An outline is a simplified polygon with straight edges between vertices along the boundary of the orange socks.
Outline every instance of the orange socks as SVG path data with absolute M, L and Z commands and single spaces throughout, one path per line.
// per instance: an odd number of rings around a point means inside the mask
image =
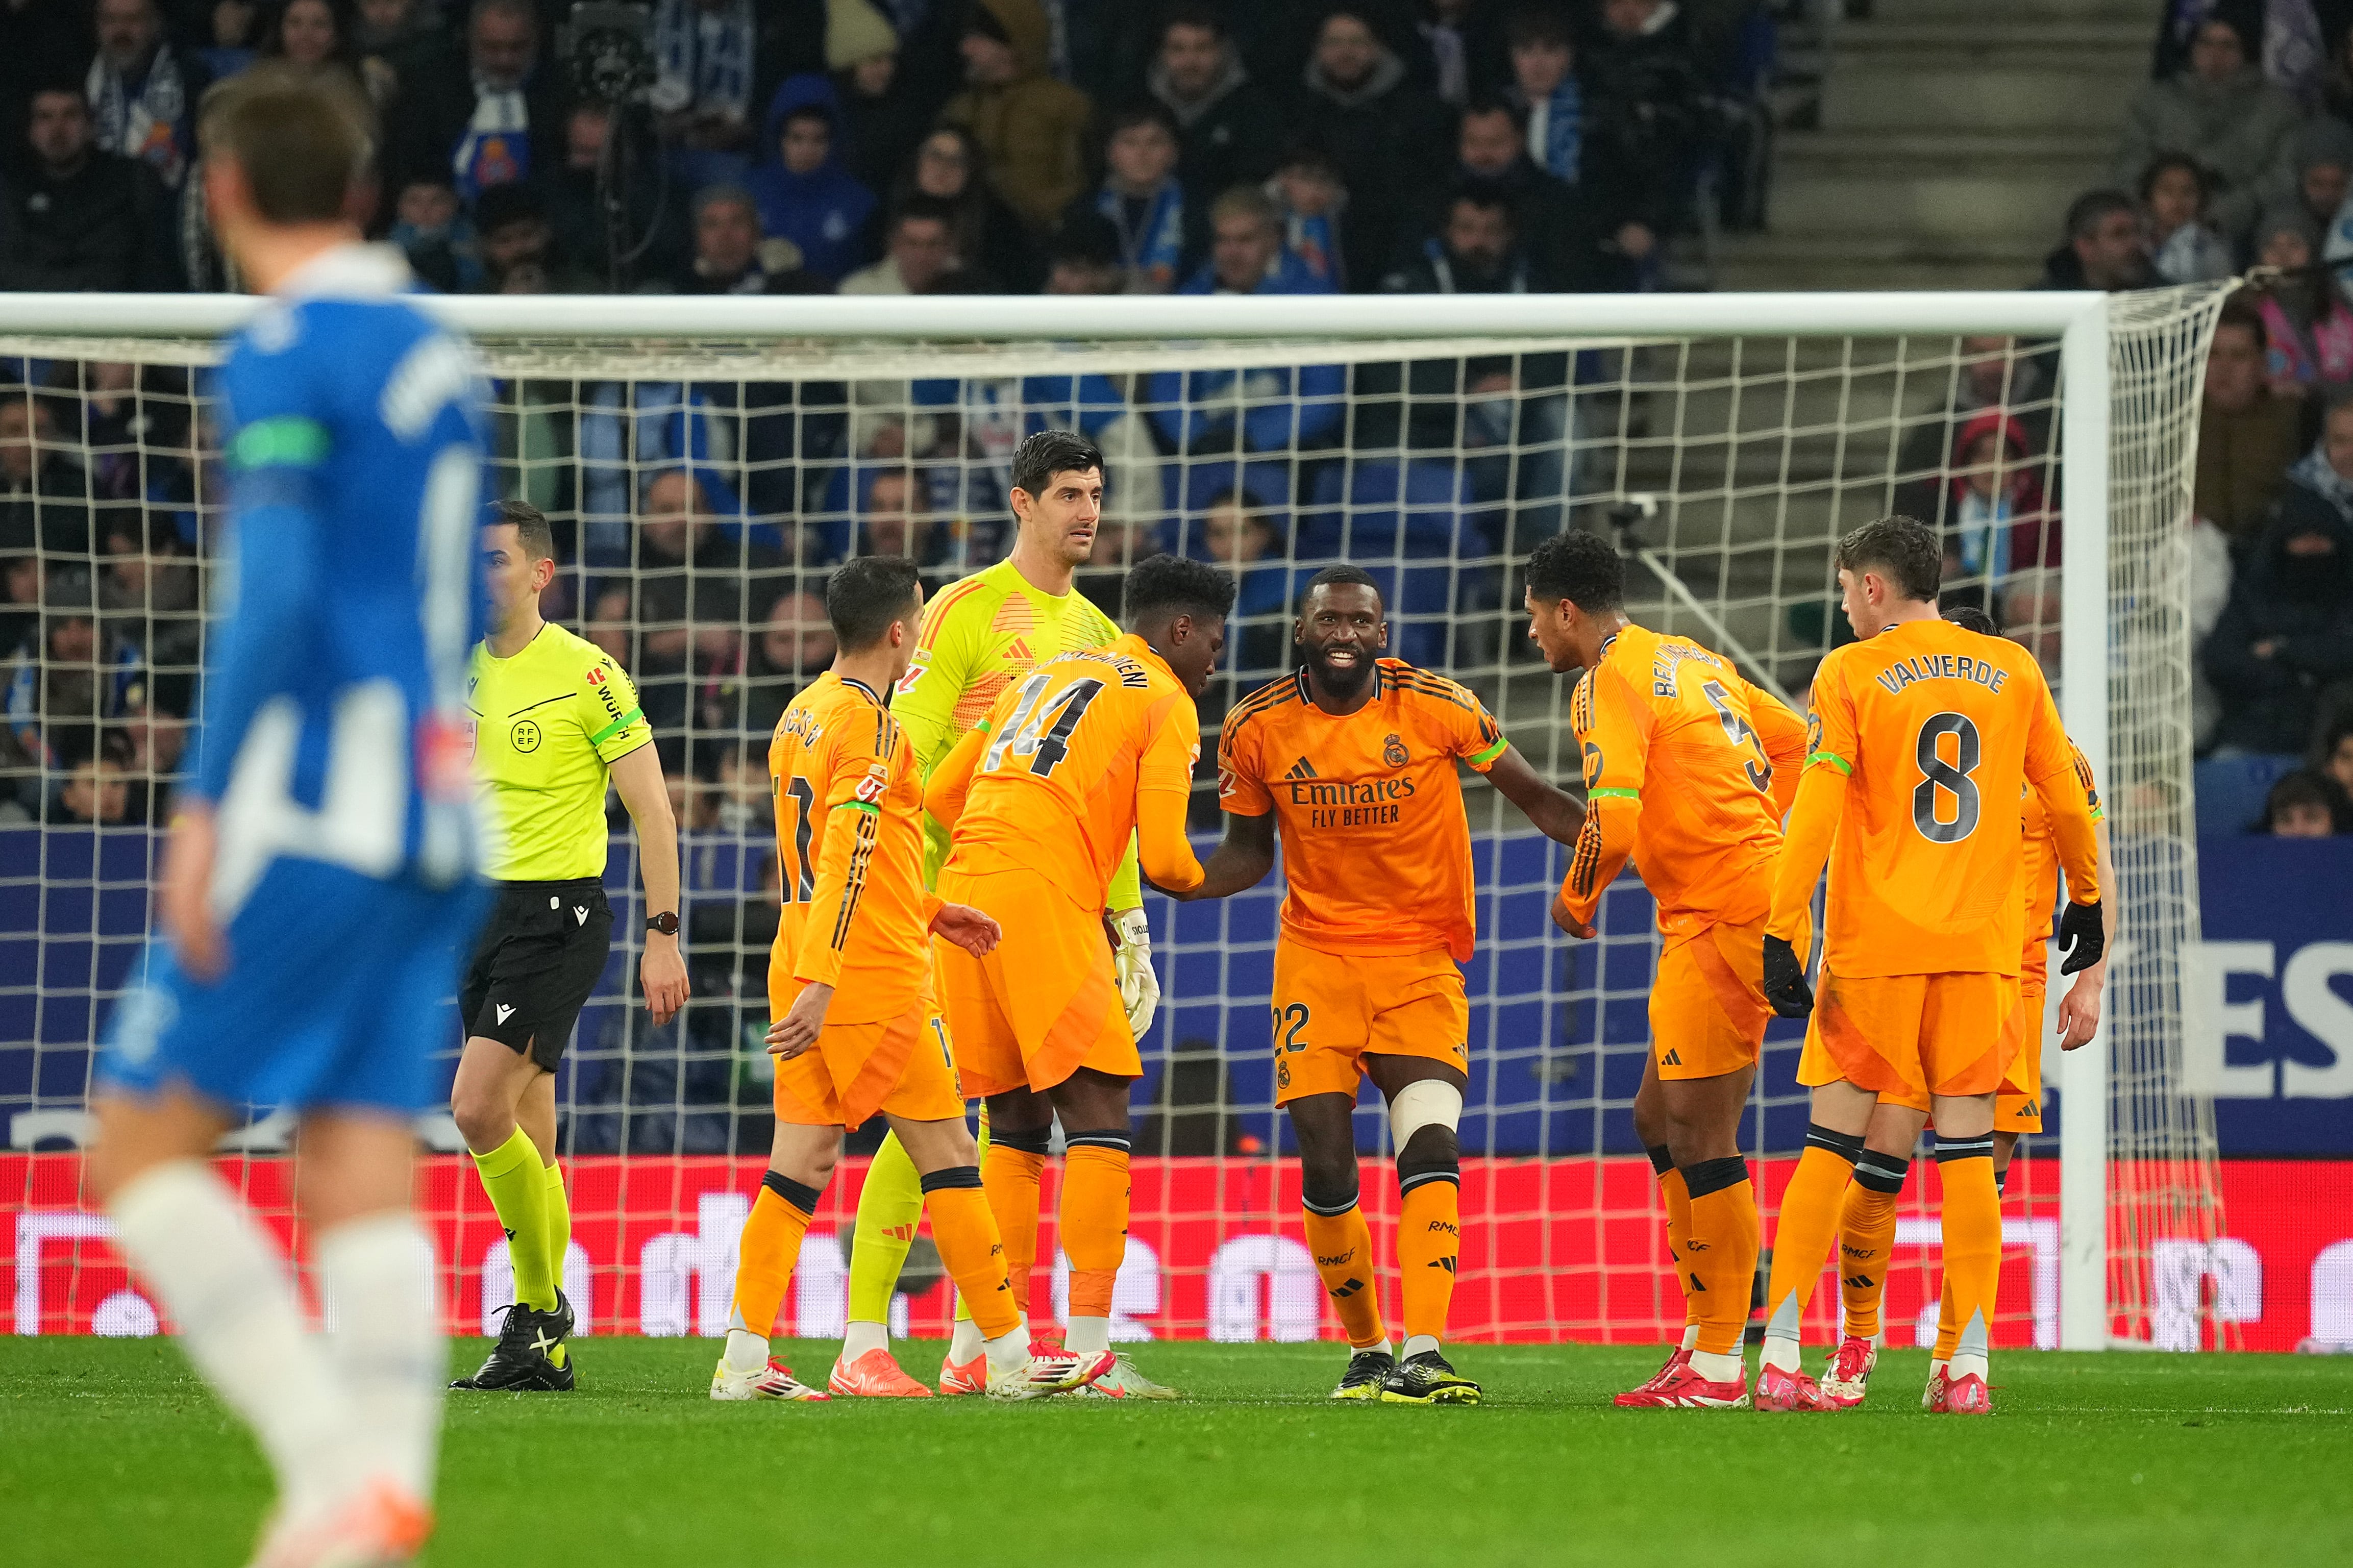
M 741 1233 L 731 1330 L 765 1340 L 772 1332 L 820 1192 L 772 1171 L 764 1173 L 762 1186 Z
M 1691 1227 L 1692 1211 L 1685 1176 L 1674 1167 L 1667 1145 L 1650 1145 L 1647 1152 L 1653 1166 L 1667 1215 L 1667 1230 L 1671 1261 L 1686 1305 L 1683 1345 L 1687 1350 L 1695 1344 L 1702 1307 L 1693 1292 L 1685 1268 Z
M 1853 1183 L 1845 1194 L 1841 1216 L 1839 1270 L 1847 1335 L 1872 1338 L 1882 1332 L 1882 1304 L 1896 1224 L 1896 1208 L 1909 1159 L 1865 1150 L 1857 1160 Z
M 1108 1349 L 1107 1332 L 1116 1274 L 1124 1259 L 1129 1211 L 1129 1142 L 1125 1132 L 1071 1132 L 1066 1139 L 1065 1174 L 1060 1205 L 1061 1244 L 1071 1258 L 1069 1345 L 1073 1352 Z M 1100 1333 L 1104 1343 L 1092 1342 Z
M 1399 1174 L 1403 1195 L 1398 1238 L 1405 1333 L 1409 1341 L 1423 1337 L 1443 1341 L 1456 1276 L 1460 1241 L 1459 1168 L 1451 1160 L 1445 1171 L 1409 1172 L 1401 1166 Z
M 1050 1128 L 1029 1132 L 1006 1132 L 992 1129 L 990 1141 L 983 1155 L 982 1180 L 1003 1247 L 1011 1299 L 1018 1313 L 1031 1313 L 1031 1284 L 1039 1226 L 1040 1176 L 1048 1156 Z
M 1791 1373 L 1799 1369 L 1798 1352 L 1801 1318 L 1834 1241 L 1843 1196 L 1861 1151 L 1862 1136 L 1837 1132 L 1816 1124 L 1810 1127 L 1799 1163 L 1783 1194 L 1774 1237 L 1774 1253 L 1767 1297 L 1767 1317 L 1763 1363 Z
M 1952 1376 L 1985 1375 L 1991 1322 L 1994 1319 L 2001 1249 L 2000 1198 L 1993 1173 L 1991 1135 L 1972 1139 L 1937 1140 L 1936 1154 L 1943 1188 L 1943 1256 L 1946 1290 L 1950 1300 L 1949 1329 L 1940 1332 L 1936 1357 L 1952 1362 Z
M 987 1339 L 996 1339 L 1022 1325 L 1022 1312 L 1008 1284 L 1006 1258 L 979 1170 L 972 1165 L 934 1171 L 921 1177 L 925 1209 L 941 1258 L 980 1332 Z M 1035 1200 L 1031 1205 L 1034 1235 Z
M 1323 1282 L 1335 1305 L 1352 1348 L 1360 1350 L 1385 1344 L 1388 1337 L 1379 1305 L 1377 1271 L 1373 1264 L 1369 1226 L 1353 1194 L 1345 1209 L 1329 1213 L 1303 1202 L 1306 1239 Z
M 1707 1354 L 1734 1355 L 1742 1352 L 1749 1315 L 1760 1231 L 1753 1187 L 1744 1158 L 1736 1155 L 1699 1162 L 1680 1173 L 1688 1194 L 1689 1217 L 1683 1273 L 1689 1300 L 1700 1326 L 1694 1350 Z

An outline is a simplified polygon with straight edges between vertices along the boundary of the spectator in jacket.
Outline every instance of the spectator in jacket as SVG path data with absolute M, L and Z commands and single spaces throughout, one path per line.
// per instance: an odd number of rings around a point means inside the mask
M 2229 248 L 2204 221 L 2207 178 L 2196 160 L 2184 153 L 2168 153 L 2157 159 L 2142 175 L 2138 190 L 2147 224 L 2147 243 L 2157 280 L 2175 285 L 2222 279 L 2236 274 Z
M 1073 296 L 1105 296 L 1124 293 L 1128 284 L 1120 236 L 1110 221 L 1097 215 L 1082 212 L 1064 222 L 1049 252 L 1048 276 L 1042 292 Z
M 2319 232 L 2299 205 L 2285 205 L 2266 215 L 2256 229 L 2258 260 L 2284 274 L 2277 284 L 2258 295 L 2257 307 L 2264 322 L 2269 347 L 2267 372 L 2274 392 L 2293 398 L 2353 381 L 2353 312 L 2327 273 L 2317 269 Z
M 2129 186 L 2159 154 L 2179 152 L 2195 158 L 2213 181 L 2212 220 L 2226 237 L 2241 237 L 2256 218 L 2263 195 L 2263 178 L 2285 159 L 2303 115 L 2294 99 L 2266 79 L 2259 64 L 2260 45 L 2241 6 L 2226 6 L 2211 15 L 2196 30 L 2187 67 L 2168 79 L 2149 83 L 2137 95 L 2113 166 L 2116 184 Z
M 178 191 L 194 153 L 194 113 L 208 80 L 194 58 L 183 58 L 167 39 L 164 17 L 154 0 L 97 0 L 94 16 L 98 47 L 83 84 L 94 124 L 95 144 L 100 150 L 126 157 L 146 165 L 167 190 Z
M 1406 221 L 1443 185 L 1451 142 L 1451 111 L 1428 90 L 1413 82 L 1403 61 L 1384 43 L 1362 8 L 1339 5 L 1325 13 L 1304 73 L 1304 90 L 1293 99 L 1293 133 L 1329 151 L 1351 201 L 1347 276 L 1367 281 L 1382 276 Z
M 2273 521 L 2235 582 L 2230 601 L 2206 645 L 2206 669 L 2221 700 L 2223 716 L 2214 736 L 2219 746 L 2257 752 L 2302 753 L 2311 742 L 2317 716 L 2353 695 L 2353 402 L 2341 395 L 2325 416 L 2323 437 L 2313 451 L 2295 465 Z
M 1514 13 L 1505 26 L 1513 79 L 1508 99 L 1523 114 L 1528 156 L 1535 165 L 1566 185 L 1577 185 L 1585 175 L 1583 89 L 1577 73 L 1572 30 L 1566 14 L 1547 6 L 1529 5 Z
M 477 0 L 467 21 L 466 44 L 421 68 L 389 108 L 385 131 L 388 168 L 396 180 L 423 168 L 449 169 L 467 200 L 493 184 L 542 178 L 562 163 L 567 109 L 559 70 L 543 64 L 538 16 L 530 0 Z
M 665 287 L 656 282 L 644 290 L 694 295 L 754 295 L 831 291 L 823 280 L 809 274 L 801 267 L 798 252 L 786 241 L 763 241 L 756 200 L 741 186 L 715 185 L 696 194 L 691 205 L 693 254 Z
M 1442 226 L 1423 238 L 1420 254 L 1384 279 L 1384 291 L 1398 293 L 1521 293 L 1551 291 L 1551 280 L 1523 251 L 1510 198 L 1499 186 L 1482 184 L 1463 185 L 1450 201 Z
M 1194 204 L 1203 208 L 1226 188 L 1269 176 L 1283 138 L 1282 109 L 1249 75 L 1216 7 L 1203 4 L 1183 4 L 1169 10 L 1162 26 L 1159 47 L 1147 74 L 1148 90 L 1173 116 L 1180 143 L 1177 176 Z
M 1702 147 L 1701 88 L 1685 18 L 1672 0 L 1602 0 L 1600 27 L 1586 46 L 1580 64 L 1586 103 L 1586 159 L 1602 204 L 1622 222 L 1618 233 L 1620 247 L 1638 262 L 1651 254 L 1659 238 L 1681 226 L 1687 216 Z
M 877 204 L 874 195 L 850 174 L 841 156 L 839 105 L 831 82 L 822 75 L 802 73 L 782 81 L 768 106 L 761 150 L 766 160 L 752 174 L 748 184 L 756 201 L 762 232 L 769 238 L 788 240 L 798 249 L 803 266 L 829 283 L 838 283 L 871 256 L 871 223 Z
M 1331 156 L 1314 142 L 1298 142 L 1288 147 L 1263 189 L 1275 209 L 1285 255 L 1297 262 L 1308 274 L 1337 292 L 1349 290 L 1351 259 L 1364 249 L 1356 238 L 1350 195 Z
M 1462 114 L 1458 131 L 1459 181 L 1492 185 L 1508 197 L 1522 247 L 1554 288 L 1571 292 L 1617 291 L 1633 289 L 1638 274 L 1606 227 L 1606 220 L 1585 190 L 1566 184 L 1528 158 L 1520 112 L 1504 99 L 1475 99 Z
M 1117 234 L 1127 293 L 1168 294 L 1185 276 L 1185 263 L 1198 247 L 1193 243 L 1187 190 L 1176 175 L 1179 149 L 1175 121 L 1159 103 L 1148 102 L 1125 108 L 1113 117 L 1104 143 L 1104 180 L 1095 195 L 1074 204 L 1063 225 L 1092 212 L 1109 222 Z
M 1085 94 L 1051 76 L 1048 68 L 1049 21 L 1038 0 L 976 0 L 961 43 L 967 86 L 942 112 L 945 123 L 968 128 L 980 146 L 994 189 L 1033 230 L 1045 232 L 1084 187 L 1087 133 L 1093 108 Z
M 2241 298 L 2226 302 L 2214 334 L 2205 372 L 2193 504 L 2194 513 L 2211 521 L 2240 548 L 2251 546 L 2262 530 L 2298 455 L 2301 399 L 2274 395 L 2266 375 L 2267 333 L 2261 311 Z
M 1149 377 L 1145 400 L 1164 442 L 1182 453 L 1279 452 L 1324 444 L 1337 435 L 1344 414 L 1345 374 L 1336 364 L 1271 367 L 1241 372 L 1160 372 Z M 1210 261 L 1177 292 L 1185 294 L 1317 294 L 1333 292 L 1283 249 L 1275 207 L 1261 191 L 1242 185 L 1222 195 L 1210 211 L 1213 239 Z
M 941 277 L 961 267 L 955 247 L 952 212 L 944 202 L 918 198 L 900 206 L 889 222 L 884 258 L 844 279 L 839 291 L 845 294 L 912 294 L 928 292 Z
M 2070 205 L 2065 221 L 2065 242 L 2046 258 L 2044 272 L 2034 287 L 2051 289 L 2118 291 L 2147 286 L 2151 277 L 2146 226 L 2136 202 L 2120 190 L 2101 189 L 2084 194 Z
M 623 195 L 626 202 L 618 254 L 630 258 L 623 274 L 615 281 L 614 242 L 607 200 L 613 194 L 600 177 L 609 139 L 617 131 L 610 107 L 585 102 L 574 106 L 565 114 L 561 163 L 531 182 L 540 191 L 551 227 L 553 252 L 591 281 L 594 291 L 627 291 L 636 279 L 668 277 L 681 266 L 690 248 L 682 204 L 661 190 L 658 180 L 631 180 Z M 648 167 L 657 153 L 650 138 L 639 131 L 635 153 Z M 437 175 L 448 180 L 451 172 L 442 167 Z
M 895 214 L 908 209 L 920 197 L 946 214 L 955 258 L 961 268 L 976 273 L 1008 292 L 1027 292 L 1036 289 L 1040 274 L 1039 253 L 1020 216 L 990 188 L 987 162 L 973 132 L 957 125 L 941 125 L 922 140 L 912 162 L 893 187 L 886 210 Z
M 9 182 L 0 239 L 0 286 L 17 290 L 166 291 L 179 287 L 166 192 L 150 164 L 95 146 L 90 111 L 80 93 L 67 86 L 38 89 L 31 100 L 28 137 L 32 156 L 26 174 Z

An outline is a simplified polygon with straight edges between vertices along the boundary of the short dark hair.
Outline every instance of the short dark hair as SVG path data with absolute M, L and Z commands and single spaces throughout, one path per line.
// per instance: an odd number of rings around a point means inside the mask
M 2085 193 L 2070 205 L 2065 218 L 2065 235 L 2070 241 L 2086 237 L 2094 234 L 2106 218 L 2119 212 L 2137 216 L 2137 208 L 2132 197 L 2117 189 L 2103 188 Z
M 2176 152 L 2164 153 L 2152 160 L 2143 171 L 2137 184 L 2137 193 L 2143 204 L 2149 202 L 2158 178 L 2167 172 L 2179 169 L 2188 172 L 2196 183 L 2202 202 L 2211 191 L 2211 182 L 2205 171 L 2196 159 L 2185 153 Z
M 2344 832 L 2348 826 L 2348 807 L 2346 794 L 2331 776 L 2308 768 L 2300 768 L 2282 775 L 2272 786 L 2267 795 L 2257 831 L 2272 832 L 2274 817 L 2284 809 L 2298 806 L 2319 805 L 2329 813 L 2334 832 Z
M 1942 552 L 1936 531 L 1915 520 L 1897 514 L 1867 522 L 1849 532 L 1840 542 L 1835 561 L 1839 568 L 1856 574 L 1877 569 L 1909 600 L 1935 600 L 1941 584 Z
M 2218 335 L 2224 328 L 2237 328 L 2250 331 L 2259 351 L 2267 351 L 2269 346 L 2268 328 L 2259 307 L 2243 297 L 2235 295 L 2224 300 L 2218 316 L 2215 331 Z
M 1314 574 L 1302 591 L 1299 602 L 1303 609 L 1308 598 L 1316 589 L 1346 585 L 1365 586 L 1371 589 L 1386 613 L 1386 598 L 1377 581 L 1363 569 L 1351 564 L 1340 563 L 1324 568 Z
M 1181 139 L 1181 133 L 1174 114 L 1156 100 L 1145 99 L 1130 102 L 1118 109 L 1109 117 L 1103 132 L 1103 145 L 1107 148 L 1111 141 L 1122 132 L 1147 123 L 1160 127 L 1175 141 Z
M 1982 608 L 1972 605 L 1956 605 L 1943 611 L 1943 619 L 1964 629 L 1985 636 L 1999 636 L 1999 628 L 1993 617 Z
M 1499 183 L 1487 180 L 1467 180 L 1456 185 L 1450 196 L 1446 209 L 1448 220 L 1451 220 L 1455 207 L 1466 203 L 1482 211 L 1502 213 L 1507 222 L 1517 227 L 1511 197 Z
M 1055 237 L 1049 252 L 1050 264 L 1074 264 L 1100 268 L 1119 266 L 1123 260 L 1119 233 L 1111 220 L 1090 209 L 1067 215 Z
M 554 560 L 555 556 L 554 543 L 551 527 L 543 513 L 534 506 L 518 500 L 502 500 L 495 503 L 491 526 L 512 525 L 517 530 L 518 541 L 527 561 Z
M 1624 565 L 1617 551 L 1600 536 L 1580 529 L 1571 529 L 1538 543 L 1530 554 L 1525 572 L 1527 586 L 1538 600 L 1555 603 L 1566 599 L 1585 612 L 1595 613 L 1620 608 L 1623 603 Z
M 1502 114 L 1509 118 L 1517 131 L 1525 134 L 1527 120 L 1527 111 L 1509 100 L 1493 93 L 1482 93 L 1472 97 L 1461 112 L 1460 120 Z
M 1208 31 L 1221 39 L 1229 36 L 1224 18 L 1214 5 L 1189 1 L 1170 5 L 1163 13 L 1156 37 L 1163 42 L 1171 28 L 1180 26 Z
M 1025 438 L 1016 449 L 1010 469 L 1010 485 L 1034 497 L 1041 494 L 1055 474 L 1092 469 L 1101 472 L 1105 467 L 1103 453 L 1094 443 L 1074 431 L 1047 428 Z
M 900 556 L 864 556 L 851 560 L 834 571 L 825 583 L 824 598 L 827 613 L 839 648 L 855 654 L 879 643 L 893 622 L 906 618 L 921 580 L 914 562 Z
M 1567 17 L 1549 5 L 1527 5 L 1517 9 L 1507 18 L 1504 27 L 1507 47 L 1514 47 L 1542 44 L 1573 47 L 1572 29 Z
M 948 200 L 919 192 L 904 197 L 890 216 L 889 231 L 894 233 L 906 220 L 937 221 L 953 232 L 957 213 L 955 204 Z
M 337 71 L 307 74 L 281 60 L 260 61 L 207 90 L 200 111 L 198 141 L 206 157 L 230 161 L 242 172 L 260 218 L 276 225 L 334 222 L 346 216 L 353 195 L 364 182 L 375 150 L 376 121 L 368 101 Z
M 1133 627 L 1162 616 L 1226 616 L 1231 612 L 1238 590 L 1235 577 L 1208 564 L 1162 552 L 1136 563 L 1124 577 L 1122 604 L 1127 624 Z

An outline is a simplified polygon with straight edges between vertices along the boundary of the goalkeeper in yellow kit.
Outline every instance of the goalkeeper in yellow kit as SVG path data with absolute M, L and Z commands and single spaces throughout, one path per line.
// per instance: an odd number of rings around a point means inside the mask
M 1101 510 L 1103 458 L 1094 445 L 1072 432 L 1048 430 L 1027 438 L 1013 456 L 1009 497 L 1019 529 L 1008 560 L 954 584 L 931 600 L 912 663 L 891 700 L 892 715 L 910 740 L 925 781 L 960 739 L 986 716 L 998 695 L 1037 664 L 1060 654 L 1104 646 L 1121 635 L 1112 617 L 1073 590 L 1074 570 L 1090 556 Z M 858 1206 L 846 1338 L 828 1386 L 836 1395 L 925 1396 L 930 1390 L 900 1369 L 888 1346 L 888 1307 L 923 1209 L 915 1165 L 893 1136 L 885 1139 L 868 1173 Z M 1107 904 L 1121 994 L 1132 1029 L 1140 1037 L 1150 1024 L 1159 996 L 1133 847 L 1111 882 Z M 997 1212 L 1036 1214 L 1039 1174 L 1048 1152 L 1045 1134 L 991 1145 L 983 1128 L 984 1177 Z M 982 1384 L 960 1374 L 980 1357 L 981 1335 L 961 1307 L 939 1386 L 943 1394 L 983 1393 Z M 1009 1228 L 1003 1239 L 1016 1301 L 1028 1310 L 1037 1236 L 1034 1224 Z M 1105 1393 L 1150 1397 L 1166 1395 L 1124 1360 L 1102 1382 Z M 925 883 L 934 882 L 949 848 L 946 831 L 926 818 Z

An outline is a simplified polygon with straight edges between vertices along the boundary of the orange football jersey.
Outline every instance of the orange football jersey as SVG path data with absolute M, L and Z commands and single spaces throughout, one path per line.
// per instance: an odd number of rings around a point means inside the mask
M 2028 792 L 2071 788 L 2072 750 L 2041 668 L 2021 645 L 1930 618 L 1898 623 L 1869 639 L 1833 650 L 1814 678 L 1809 766 L 1836 766 L 1850 777 L 1831 850 L 1824 954 L 1828 972 L 1845 978 L 1947 973 L 2018 973 L 2022 946 L 2022 800 Z
M 980 753 L 955 825 L 947 865 L 971 875 L 1015 868 L 1039 872 L 1091 914 L 1103 910 L 1108 886 L 1135 831 L 1138 790 L 1188 794 L 1199 747 L 1198 710 L 1190 695 L 1143 638 L 1129 634 L 1101 648 L 1063 654 L 1042 663 L 1000 695 L 981 725 Z
M 1690 640 L 1629 625 L 1604 643 L 1599 660 L 1579 680 L 1570 706 L 1588 790 L 1587 817 L 1562 890 L 1571 915 L 1588 924 L 1630 853 L 1656 902 L 1660 931 L 1676 936 L 1719 923 L 1747 924 L 1762 919 L 1771 908 L 1771 866 L 1782 845 L 1781 823 L 1805 754 L 1807 726 L 1779 700 L 1742 679 L 1726 660 Z
M 1341 954 L 1401 955 L 1447 949 L 1459 963 L 1472 957 L 1475 931 L 1470 837 L 1456 762 L 1486 773 L 1508 746 L 1499 726 L 1472 693 L 1449 679 L 1389 658 L 1376 661 L 1371 698 L 1352 715 L 1333 716 L 1314 704 L 1303 671 L 1261 689 L 1236 706 L 1225 721 L 1219 749 L 1220 805 L 1239 816 L 1277 814 L 1287 892 L 1280 915 L 1286 933 L 1307 948 Z
M 2052 934 L 2052 917 L 2060 894 L 2060 865 L 2056 843 L 2048 813 L 2030 786 L 2021 803 L 2022 855 L 2020 872 L 2023 929 L 2021 988 L 2039 992 L 2046 988 L 2049 942 Z M 2070 742 L 2071 759 L 2095 825 L 2105 817 L 2088 763 Z
M 769 756 L 777 836 L 782 915 L 771 958 L 773 976 L 837 986 L 827 1014 L 828 1023 L 856 1024 L 892 1021 L 933 1000 L 928 929 L 938 901 L 923 884 L 922 786 L 913 748 L 875 691 L 828 671 L 793 700 L 777 724 Z M 786 996 L 798 994 L 797 984 L 780 988 Z

